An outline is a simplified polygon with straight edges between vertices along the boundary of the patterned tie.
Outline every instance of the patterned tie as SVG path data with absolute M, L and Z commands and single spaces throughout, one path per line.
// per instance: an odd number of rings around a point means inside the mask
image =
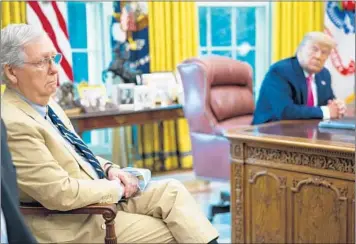
M 62 122 L 57 116 L 51 108 L 52 107 L 48 106 L 48 115 L 52 122 L 58 129 L 66 140 L 73 145 L 77 153 L 83 157 L 86 158 L 89 163 L 90 163 L 97 173 L 100 179 L 106 178 L 103 170 L 100 164 L 88 147 L 86 146 L 78 136 L 66 128 Z
M 312 88 L 312 80 L 313 78 L 311 74 L 310 76 L 308 76 L 306 80 L 307 82 L 307 106 L 312 106 L 310 107 L 314 106 L 314 98 Z

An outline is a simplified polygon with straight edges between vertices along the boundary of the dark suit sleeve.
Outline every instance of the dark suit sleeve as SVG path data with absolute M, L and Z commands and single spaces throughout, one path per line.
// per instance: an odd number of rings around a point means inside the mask
M 19 209 L 19 202 L 17 185 L 16 178 L 16 170 L 13 164 L 10 152 L 7 143 L 6 129 L 2 120 L 1 121 L 1 207 L 5 218 L 7 233 L 8 240 L 10 244 L 15 243 L 37 243 L 37 242 L 28 228 Z
M 330 93 L 330 97 L 326 100 L 332 100 L 336 98 L 333 91 L 332 86 L 332 81 L 330 73 L 328 69 L 325 69 L 326 73 L 327 80 L 329 81 Z
M 284 80 L 282 76 L 274 70 L 269 71 L 265 80 L 266 81 L 264 90 L 265 94 L 263 94 L 267 99 L 270 103 L 273 113 L 277 120 L 283 120 L 306 119 L 319 119 L 323 118 L 323 114 L 320 107 L 311 107 L 304 105 L 300 105 L 294 104 L 293 99 L 293 95 L 296 95 L 296 91 L 293 91 L 290 85 L 287 80 Z

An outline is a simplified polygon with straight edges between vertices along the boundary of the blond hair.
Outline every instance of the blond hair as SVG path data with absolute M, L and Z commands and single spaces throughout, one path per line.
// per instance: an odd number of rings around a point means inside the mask
M 336 41 L 330 36 L 325 33 L 321 32 L 310 32 L 306 33 L 303 39 L 299 45 L 296 53 L 298 53 L 301 48 L 306 45 L 306 43 L 310 42 L 319 43 L 326 45 L 332 49 L 336 47 Z

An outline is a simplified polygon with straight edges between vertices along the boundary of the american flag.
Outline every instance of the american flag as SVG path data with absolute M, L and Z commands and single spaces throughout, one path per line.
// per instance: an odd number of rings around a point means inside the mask
M 67 27 L 67 22 L 66 9 L 67 7 L 65 2 L 49 1 L 42 2 L 38 1 L 28 1 L 26 9 L 27 23 L 29 24 L 38 26 L 43 29 L 48 35 L 52 41 L 59 54 L 60 52 L 63 56 L 60 66 L 59 71 L 59 83 L 61 84 L 68 81 L 73 81 L 72 60 L 72 56 L 68 32 Z

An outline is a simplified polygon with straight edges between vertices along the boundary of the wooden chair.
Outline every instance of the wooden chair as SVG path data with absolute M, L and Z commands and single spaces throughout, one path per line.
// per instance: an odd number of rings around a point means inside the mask
M 115 221 L 117 210 L 116 204 L 111 204 L 101 205 L 99 204 L 91 205 L 81 208 L 68 211 L 49 210 L 39 204 L 35 203 L 21 203 L 20 208 L 23 215 L 38 215 L 61 214 L 93 214 L 98 215 L 98 214 L 102 215 L 105 220 L 106 230 L 105 240 L 105 244 L 117 244 L 117 239 L 115 231 Z

